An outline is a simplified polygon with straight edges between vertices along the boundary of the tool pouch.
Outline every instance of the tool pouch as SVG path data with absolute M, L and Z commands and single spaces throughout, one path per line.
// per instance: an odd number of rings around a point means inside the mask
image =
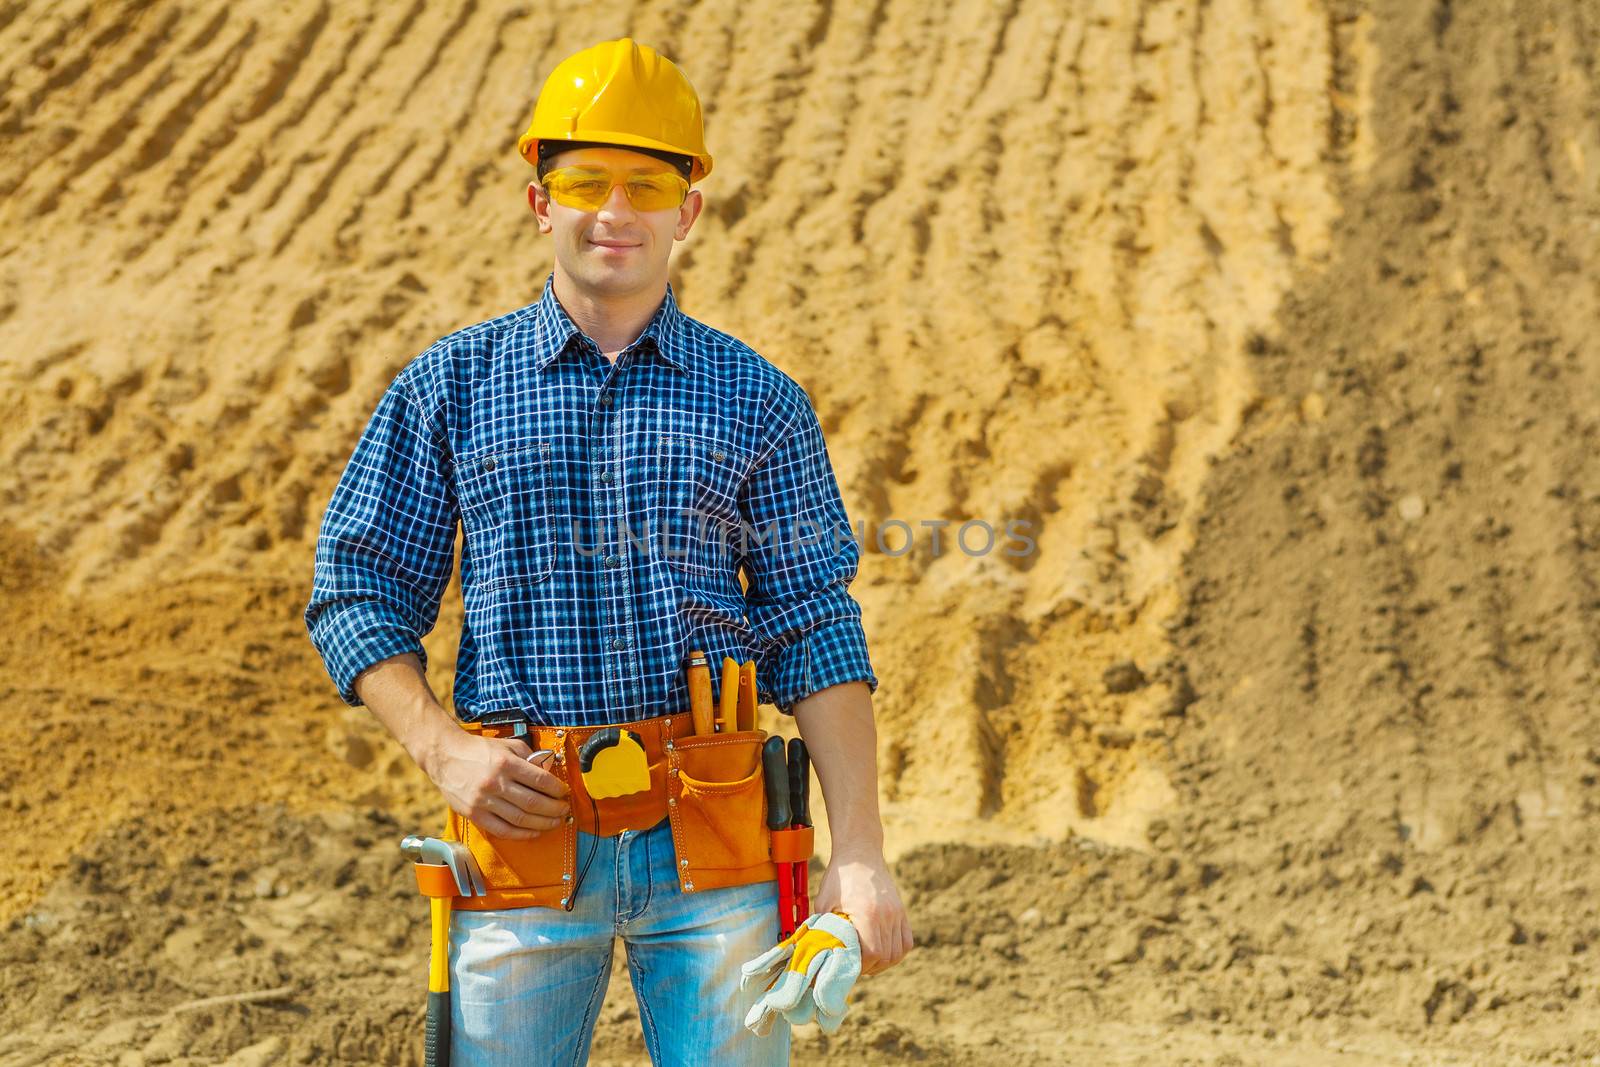
M 566 908 L 579 861 L 577 829 L 612 837 L 624 830 L 645 831 L 670 818 L 680 890 L 686 892 L 776 879 L 765 822 L 765 799 L 759 755 L 766 733 L 760 730 L 694 737 L 690 714 L 683 713 L 617 725 L 637 733 L 650 769 L 650 789 L 626 796 L 590 800 L 578 770 L 578 750 L 589 735 L 607 727 L 561 728 L 539 726 L 522 739 L 533 749 L 550 748 L 558 757 L 546 767 L 570 788 L 571 816 L 565 824 L 529 840 L 497 837 L 449 810 L 446 837 L 464 843 L 479 864 L 489 891 L 485 897 L 456 897 L 455 908 L 477 910 L 537 906 Z M 488 736 L 510 736 L 511 729 L 464 722 L 462 728 Z
M 776 879 L 777 873 L 770 856 L 769 832 L 765 820 L 766 803 L 760 754 L 766 731 L 748 731 L 677 738 L 668 752 L 668 812 L 677 856 L 680 888 L 686 892 Z

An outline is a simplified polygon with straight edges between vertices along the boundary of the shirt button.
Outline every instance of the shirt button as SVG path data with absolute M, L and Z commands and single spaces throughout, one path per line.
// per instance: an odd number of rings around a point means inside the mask
M 720 450 L 712 452 L 712 458 L 719 462 L 725 459 L 725 453 Z
M 486 472 L 491 472 L 496 469 L 496 460 L 492 457 L 484 459 L 481 463 L 481 469 Z
M 609 406 L 611 402 L 611 394 L 608 392 L 601 392 L 598 399 L 601 406 Z
M 603 483 L 610 483 L 612 479 L 612 476 L 609 470 L 602 470 L 599 475 L 599 480 Z
M 616 567 L 620 565 L 620 555 L 612 554 L 605 557 L 604 562 L 607 567 Z
M 612 649 L 619 651 L 625 650 L 628 646 L 628 642 L 626 638 L 622 637 L 617 637 L 612 640 L 611 645 Z

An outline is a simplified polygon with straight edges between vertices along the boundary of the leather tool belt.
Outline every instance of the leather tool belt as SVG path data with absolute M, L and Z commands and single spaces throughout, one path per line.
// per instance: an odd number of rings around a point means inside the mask
M 765 795 L 760 754 L 767 731 L 756 730 L 694 735 L 690 713 L 681 713 L 614 725 L 636 733 L 647 756 L 651 787 L 627 796 L 590 800 L 578 770 L 578 749 L 590 735 L 608 727 L 532 727 L 522 739 L 534 750 L 549 749 L 556 754 L 546 767 L 569 786 L 571 810 L 567 823 L 529 840 L 496 837 L 450 810 L 446 838 L 464 843 L 478 863 L 489 889 L 487 896 L 455 897 L 454 908 L 476 910 L 538 906 L 567 908 L 579 861 L 578 829 L 607 836 L 653 828 L 664 818 L 670 821 L 680 890 L 690 892 L 777 879 L 765 817 Z M 511 736 L 514 727 L 462 722 L 463 729 L 486 736 Z

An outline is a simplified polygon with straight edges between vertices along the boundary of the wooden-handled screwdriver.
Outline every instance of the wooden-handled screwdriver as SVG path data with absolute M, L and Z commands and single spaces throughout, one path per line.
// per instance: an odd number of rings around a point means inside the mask
M 695 735 L 709 735 L 715 732 L 709 664 L 707 654 L 699 650 L 690 650 L 686 670 L 693 727 Z

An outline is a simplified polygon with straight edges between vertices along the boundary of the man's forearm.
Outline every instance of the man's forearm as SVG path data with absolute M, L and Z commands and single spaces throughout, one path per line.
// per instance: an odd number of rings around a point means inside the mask
M 856 681 L 828 687 L 793 703 L 793 711 L 823 790 L 834 856 L 880 856 L 883 849 L 883 833 L 877 796 L 876 737 L 870 690 L 866 682 Z
M 450 713 L 442 706 L 428 684 L 419 659 L 414 653 L 405 653 L 381 661 L 363 671 L 353 684 L 357 694 L 372 713 L 390 732 L 424 772 L 432 775 L 431 766 L 440 741 L 459 729 Z

